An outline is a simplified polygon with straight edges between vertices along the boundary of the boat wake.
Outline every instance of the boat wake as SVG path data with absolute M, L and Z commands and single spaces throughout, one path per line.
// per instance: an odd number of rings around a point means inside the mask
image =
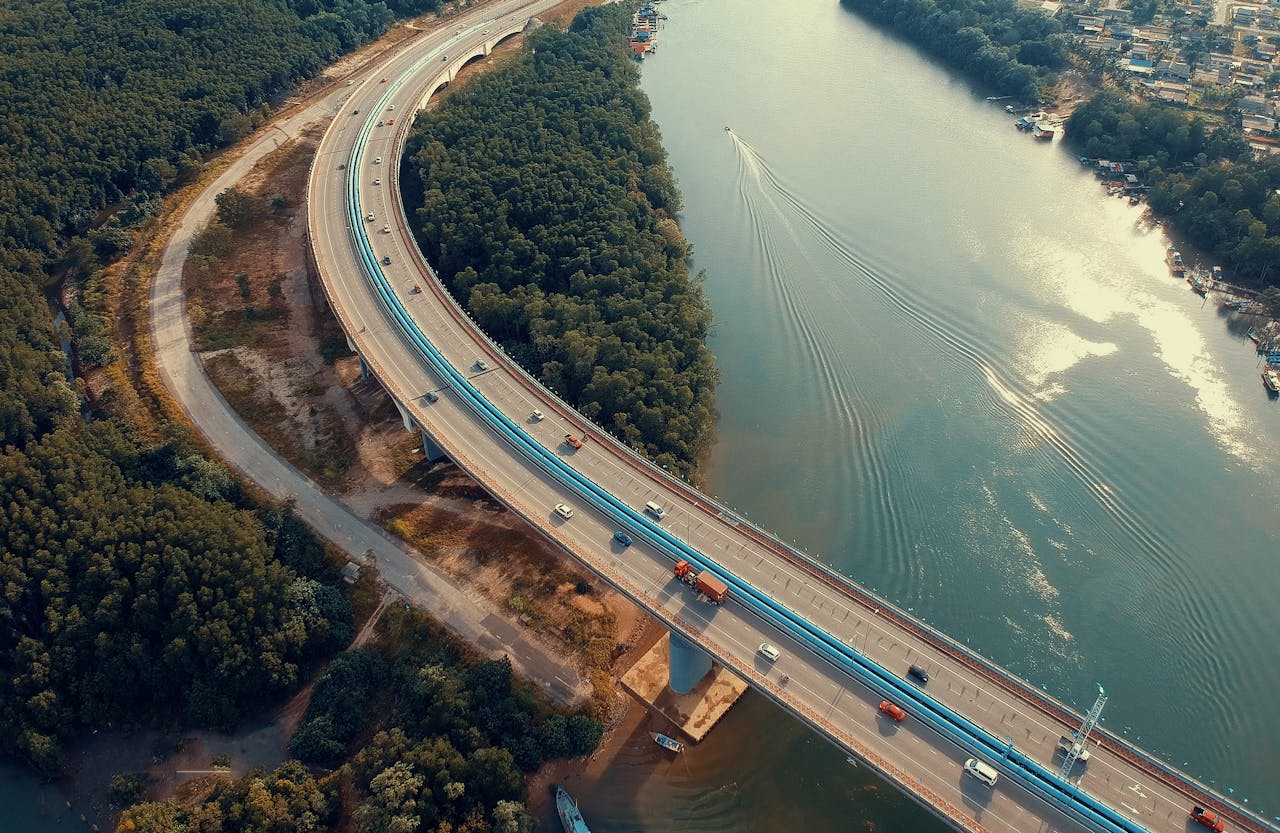
M 1175 565 L 1175 545 L 1149 526 L 1116 493 L 1081 448 L 1054 425 L 1036 407 L 1036 395 L 1009 381 L 1015 375 L 1007 372 L 991 357 L 983 354 L 977 346 L 982 340 L 911 287 L 910 283 L 866 254 L 856 252 L 834 225 L 799 198 L 757 152 L 735 132 L 730 134 L 740 155 L 742 169 L 757 183 L 764 198 L 777 209 L 789 228 L 788 213 L 797 218 L 814 237 L 865 286 L 879 294 L 889 307 L 939 346 L 947 348 L 941 352 L 968 363 L 985 382 L 991 395 L 990 404 L 1026 435 L 1030 446 L 1057 457 L 1122 531 L 1166 572 Z M 845 288 L 835 286 L 851 316 L 856 316 L 854 305 Z
M 761 187 L 763 173 L 757 155 L 745 151 L 739 154 L 739 193 L 747 215 L 775 308 L 784 311 L 782 320 L 798 351 L 816 371 L 826 400 L 834 410 L 832 422 L 840 432 L 832 447 L 852 451 L 833 455 L 831 464 L 840 468 L 841 482 L 863 484 L 862 497 L 874 519 L 873 523 L 889 537 L 901 571 L 917 571 L 920 561 L 906 558 L 911 549 L 905 520 L 895 506 L 882 444 L 875 439 L 884 435 L 885 420 L 877 413 L 870 400 L 857 385 L 855 375 L 819 319 L 809 310 L 804 293 L 794 291 L 790 272 L 772 232 L 775 224 L 765 217 L 764 208 L 770 208 L 794 240 L 800 238 L 768 189 Z M 745 147 L 736 134 L 729 133 L 737 145 Z

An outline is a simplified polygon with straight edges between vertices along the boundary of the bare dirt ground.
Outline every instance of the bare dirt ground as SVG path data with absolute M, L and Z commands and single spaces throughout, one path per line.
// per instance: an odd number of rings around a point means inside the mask
M 1054 105 L 1045 110 L 1063 122 L 1071 116 L 1077 106 L 1093 97 L 1098 91 L 1097 87 L 1076 70 L 1070 69 L 1060 73 L 1058 82 L 1054 88 Z

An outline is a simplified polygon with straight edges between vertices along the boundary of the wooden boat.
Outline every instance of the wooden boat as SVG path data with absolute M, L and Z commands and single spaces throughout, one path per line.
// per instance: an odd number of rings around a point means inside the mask
M 660 746 L 670 751 L 678 753 L 684 750 L 685 747 L 683 743 L 670 737 L 660 733 L 651 733 L 652 740 Z

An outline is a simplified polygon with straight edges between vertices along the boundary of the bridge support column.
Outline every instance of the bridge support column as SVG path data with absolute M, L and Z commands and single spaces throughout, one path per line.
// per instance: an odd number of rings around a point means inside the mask
M 443 450 L 428 434 L 424 429 L 420 429 L 425 459 L 430 462 L 434 462 L 443 459 L 447 456 Z
M 362 380 L 366 382 L 369 380 L 369 372 L 368 367 L 363 357 L 357 354 Z
M 688 694 L 711 668 L 711 657 L 701 649 L 673 630 L 670 634 L 669 674 L 669 688 L 678 694 Z
M 416 427 L 410 414 L 400 403 L 392 398 L 400 415 L 406 431 L 409 432 L 413 432 Z

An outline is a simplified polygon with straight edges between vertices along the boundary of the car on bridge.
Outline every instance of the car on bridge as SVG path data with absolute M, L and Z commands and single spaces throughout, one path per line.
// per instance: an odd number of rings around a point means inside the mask
M 562 503 L 555 504 L 555 510 L 556 514 L 565 519 L 571 519 L 574 513 L 572 508 Z
M 633 542 L 633 537 L 628 533 L 622 530 L 618 530 L 613 533 L 613 539 L 619 543 L 624 547 L 629 547 Z
M 534 422 L 539 422 L 543 420 L 545 416 L 541 410 L 534 410 L 530 416 L 530 420 Z
M 565 442 L 574 449 L 582 449 L 583 441 L 573 434 L 565 434 Z
M 485 360 L 481 359 L 477 359 L 474 363 L 474 367 L 477 371 L 482 372 L 489 370 L 489 366 Z
M 882 714 L 896 722 L 903 722 L 907 716 L 905 711 L 900 707 L 886 700 L 880 703 L 878 708 Z
M 776 662 L 780 657 L 780 651 L 774 646 L 769 643 L 762 643 L 758 649 L 758 653 L 767 660 L 771 662 Z
M 1215 812 L 1199 806 L 1194 806 L 1190 814 L 1190 818 L 1195 821 L 1211 830 L 1221 832 L 1225 830 L 1225 821 Z
M 963 766 L 964 771 L 977 780 L 989 787 L 994 787 L 998 780 L 999 774 L 992 766 L 976 758 L 968 758 Z
M 439 395 L 434 391 L 427 391 L 424 395 L 424 397 L 428 402 L 433 403 L 437 402 L 439 399 Z
M 911 665 L 908 670 L 908 675 L 923 684 L 927 684 L 930 679 L 929 673 L 922 667 L 915 665 Z

